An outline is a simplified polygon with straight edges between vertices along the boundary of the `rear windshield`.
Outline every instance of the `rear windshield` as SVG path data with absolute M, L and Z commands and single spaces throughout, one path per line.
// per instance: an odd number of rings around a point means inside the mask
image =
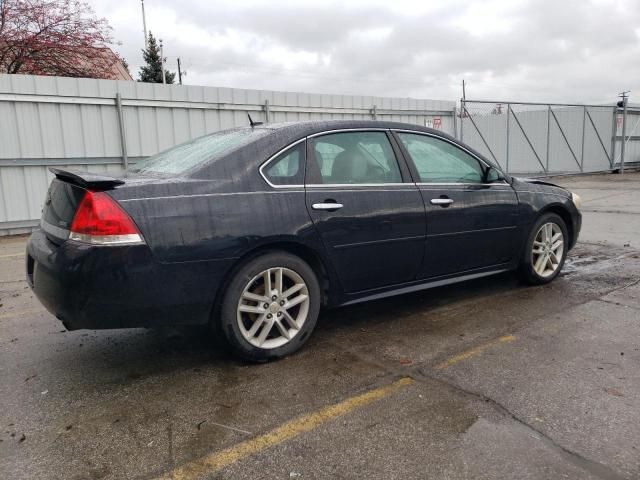
M 207 135 L 176 146 L 136 163 L 129 171 L 145 173 L 144 172 L 164 174 L 180 174 L 214 160 L 233 150 L 264 136 L 270 132 L 266 129 L 242 128 L 244 129 L 228 130 Z

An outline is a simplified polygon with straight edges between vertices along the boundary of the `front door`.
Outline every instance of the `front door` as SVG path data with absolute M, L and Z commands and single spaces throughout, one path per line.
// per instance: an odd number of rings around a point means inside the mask
M 306 187 L 306 204 L 310 215 L 324 243 L 345 292 L 350 293 L 408 282 L 416 278 L 423 260 L 425 232 L 425 212 L 420 192 L 410 180 L 405 166 L 399 163 L 386 130 L 371 131 L 348 131 L 321 135 L 310 138 L 308 144 Z
M 425 204 L 427 220 L 425 259 L 419 277 L 426 278 L 465 273 L 484 268 L 495 267 L 511 262 L 517 253 L 518 226 L 517 217 L 518 202 L 516 194 L 508 183 L 500 179 L 495 169 L 489 169 L 485 163 L 450 140 L 431 135 L 405 132 L 397 132 L 397 137 L 409 159 Z

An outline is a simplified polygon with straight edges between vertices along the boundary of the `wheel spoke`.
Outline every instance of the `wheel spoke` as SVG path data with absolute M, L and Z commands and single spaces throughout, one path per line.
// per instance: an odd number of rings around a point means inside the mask
M 550 252 L 550 257 L 553 262 L 557 265 L 560 263 L 558 258 L 555 252 Z
M 534 270 L 539 274 L 542 274 L 543 270 L 543 266 L 545 263 L 545 258 L 546 258 L 544 254 L 543 254 L 538 257 L 538 258 L 534 266 Z
M 277 295 L 281 294 L 283 290 L 283 269 L 279 267 L 276 271 L 276 283 L 275 287 L 277 291 Z
M 558 249 L 563 246 L 563 240 L 561 239 L 554 243 L 551 248 L 554 252 Z
M 553 234 L 552 229 L 552 225 L 550 224 L 546 224 L 545 227 L 545 231 L 546 241 L 550 241 L 552 237 Z
M 554 271 L 555 268 L 550 255 L 546 256 L 547 260 L 545 263 L 545 271 L 547 266 L 551 271 Z
M 243 293 L 242 297 L 245 299 L 258 302 L 268 302 L 269 300 L 267 296 L 255 294 L 247 291 Z
M 280 319 L 275 319 L 275 324 L 278 329 L 283 336 L 288 340 L 291 338 L 288 329 L 283 325 L 282 324 Z
M 557 240 L 562 238 L 562 232 L 557 232 L 551 239 L 551 241 L 552 243 L 557 241 Z
M 272 288 L 271 275 L 271 271 L 272 270 L 268 269 L 263 273 L 264 282 L 265 294 L 266 295 L 270 297 L 271 296 Z
M 291 287 L 282 294 L 282 298 L 286 299 L 287 298 L 293 294 L 299 291 L 305 287 L 305 284 L 301 283 L 298 283 Z
M 546 244 L 544 242 L 535 240 L 533 243 L 533 246 L 536 247 L 542 247 Z
M 297 296 L 292 300 L 287 302 L 283 307 L 287 310 L 307 300 L 308 296 L 304 294 L 301 294 Z
M 300 328 L 298 324 L 289 313 L 285 310 L 284 312 L 283 310 L 283 315 L 290 327 L 295 329 L 297 330 Z
M 267 336 L 271 330 L 274 322 L 269 320 L 268 320 L 264 322 L 264 325 L 261 330 L 259 336 L 258 334 L 257 341 L 260 346 L 262 346 L 263 345 L 267 337 Z
M 266 314 L 262 315 L 256 319 L 251 327 L 247 332 L 247 336 L 250 338 L 254 337 L 257 331 L 260 327 L 265 322 L 266 318 Z
M 265 312 L 265 311 L 262 307 L 258 306 L 254 306 L 242 304 L 238 307 L 239 312 L 250 313 L 261 314 Z

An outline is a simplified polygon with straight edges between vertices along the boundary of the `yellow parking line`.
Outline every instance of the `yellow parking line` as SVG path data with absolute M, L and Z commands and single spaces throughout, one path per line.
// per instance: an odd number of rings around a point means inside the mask
M 10 312 L 4 314 L 0 314 L 0 319 L 3 319 L 17 317 L 23 315 L 34 313 L 37 313 L 46 312 L 46 310 L 41 308 L 34 308 L 32 309 L 27 309 L 18 311 Z
M 10 254 L 0 255 L 0 258 L 7 258 L 20 257 L 24 257 L 25 254 L 22 252 L 23 253 Z
M 220 451 L 212 453 L 176 469 L 159 478 L 161 479 L 188 480 L 200 478 L 220 470 L 233 463 L 269 448 L 282 443 L 301 434 L 312 430 L 319 426 L 364 406 L 388 396 L 413 383 L 412 378 L 404 377 L 390 384 L 347 399 L 341 402 L 323 408 L 317 411 L 290 421 L 262 435 L 250 439 Z
M 462 361 L 475 356 L 492 347 L 499 344 L 510 342 L 516 339 L 514 335 L 505 335 L 493 340 L 473 348 L 462 353 L 454 356 L 437 365 L 434 369 L 441 370 Z

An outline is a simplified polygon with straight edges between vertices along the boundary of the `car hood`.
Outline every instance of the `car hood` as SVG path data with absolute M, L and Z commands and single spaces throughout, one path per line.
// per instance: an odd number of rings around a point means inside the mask
M 542 180 L 534 178 L 512 177 L 513 181 L 513 185 L 516 190 L 521 189 L 526 186 L 530 189 L 533 188 L 530 186 L 536 185 L 535 189 L 539 191 L 545 191 L 555 193 L 561 193 L 565 195 L 570 196 L 571 194 L 569 190 L 565 188 L 549 182 Z
M 518 177 L 513 177 L 520 182 L 539 185 L 545 185 L 559 188 L 563 188 L 555 184 L 538 179 L 534 178 Z

